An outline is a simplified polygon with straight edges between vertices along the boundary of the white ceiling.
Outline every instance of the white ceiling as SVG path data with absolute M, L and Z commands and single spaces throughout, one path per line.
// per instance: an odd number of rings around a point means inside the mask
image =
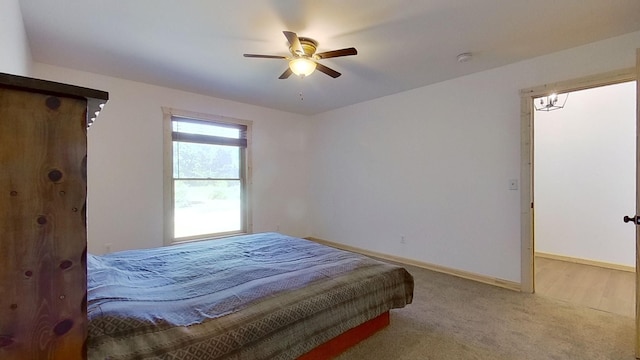
M 271 0 L 134 0 L 124 1 L 102 0 L 21 0 L 20 4 L 34 61 L 199 93 L 221 98 L 304 114 L 312 114 L 411 89 L 576 46 L 640 30 L 640 1 L 636 0 Z M 322 63 L 342 73 L 341 77 L 334 79 L 318 71 L 306 78 L 277 79 L 288 65 L 284 60 L 243 58 L 242 53 L 288 55 L 288 46 L 282 30 L 288 30 L 319 41 L 318 52 L 355 46 L 360 54 L 354 56 L 325 59 Z M 455 56 L 464 52 L 474 53 L 471 62 L 458 63 Z

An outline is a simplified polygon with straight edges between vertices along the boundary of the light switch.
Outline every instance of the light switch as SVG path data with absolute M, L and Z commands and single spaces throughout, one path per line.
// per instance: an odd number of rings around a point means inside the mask
M 516 179 L 513 179 L 509 180 L 509 190 L 518 190 L 518 180 Z

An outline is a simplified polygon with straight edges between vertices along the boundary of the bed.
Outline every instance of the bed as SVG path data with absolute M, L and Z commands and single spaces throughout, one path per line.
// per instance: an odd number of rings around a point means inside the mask
M 277 233 L 263 233 L 190 243 L 168 247 L 120 252 L 99 256 L 87 255 L 89 336 L 87 342 L 89 360 L 148 359 L 274 359 L 321 358 L 317 350 L 342 337 L 370 323 L 388 324 L 388 310 L 410 304 L 413 296 L 413 278 L 404 268 L 388 264 L 360 255 Z

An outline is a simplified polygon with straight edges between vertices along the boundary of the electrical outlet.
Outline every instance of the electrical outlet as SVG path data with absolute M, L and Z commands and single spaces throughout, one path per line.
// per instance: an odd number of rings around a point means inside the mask
M 105 253 L 111 253 L 112 251 L 112 243 L 106 243 L 105 245 L 104 243 L 104 247 Z
M 402 244 L 406 244 L 406 239 L 404 235 L 401 235 L 400 238 L 400 243 Z

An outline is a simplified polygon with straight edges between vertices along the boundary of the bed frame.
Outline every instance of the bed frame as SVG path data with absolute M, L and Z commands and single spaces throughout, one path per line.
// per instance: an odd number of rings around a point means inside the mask
M 309 352 L 298 358 L 298 360 L 308 360 L 331 359 L 341 354 L 350 348 L 388 326 L 390 322 L 390 316 L 388 311 L 352 329 L 321 345 Z

